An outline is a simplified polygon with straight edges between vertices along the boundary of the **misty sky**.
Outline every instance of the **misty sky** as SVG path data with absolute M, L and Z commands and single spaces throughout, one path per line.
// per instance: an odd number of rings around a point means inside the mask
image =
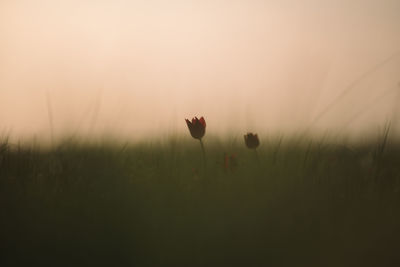
M 54 132 L 57 136 L 74 135 L 87 136 L 109 134 L 134 139 L 162 133 L 173 133 L 187 131 L 184 119 L 197 115 L 206 116 L 208 133 L 220 134 L 232 129 L 235 134 L 250 131 L 266 134 L 280 132 L 292 133 L 308 127 L 319 132 L 330 131 L 352 133 L 378 129 L 387 121 L 396 117 L 396 102 L 400 107 L 400 1 L 396 0 L 283 0 L 278 1 L 258 0 L 145 0 L 141 1 L 69 0 L 0 0 L 0 133 L 9 133 L 17 138 L 37 136 L 44 139 L 50 135 L 48 107 L 51 106 Z M 392 59 L 364 77 L 350 92 L 319 120 L 314 119 L 347 87 L 374 67 L 385 61 L 392 55 Z

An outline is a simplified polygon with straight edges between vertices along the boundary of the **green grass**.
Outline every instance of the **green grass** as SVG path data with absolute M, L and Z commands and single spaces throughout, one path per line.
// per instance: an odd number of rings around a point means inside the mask
M 107 143 L 94 145 L 73 143 L 65 143 L 48 150 L 30 146 L 20 147 L 4 142 L 0 145 L 0 266 L 400 266 L 400 147 L 381 140 L 361 145 L 339 145 L 326 142 L 285 139 L 281 142 L 261 138 L 258 162 L 254 151 L 247 149 L 241 140 L 222 141 L 205 139 L 207 167 L 203 168 L 202 156 L 199 144 L 194 139 L 174 139 L 168 141 L 126 145 Z M 224 152 L 237 155 L 237 167 L 224 169 Z

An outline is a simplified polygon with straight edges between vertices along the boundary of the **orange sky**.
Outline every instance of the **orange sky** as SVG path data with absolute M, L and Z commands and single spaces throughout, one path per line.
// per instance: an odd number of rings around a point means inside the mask
M 370 69 L 400 49 L 400 4 L 399 0 L 341 1 L 314 0 L 298 1 L 191 0 L 102 1 L 0 0 L 0 132 L 9 133 L 16 138 L 38 136 L 46 139 L 50 134 L 47 98 L 51 104 L 55 136 L 75 134 L 86 136 L 109 134 L 135 139 L 161 133 L 171 133 L 187 131 L 184 118 L 204 114 L 208 123 L 208 132 L 218 134 L 233 128 L 234 134 L 250 130 L 265 134 L 280 132 L 296 132 L 311 125 L 314 132 L 335 131 L 349 134 L 378 129 L 388 119 L 393 119 L 400 73 L 400 55 L 359 82 L 352 91 L 318 122 L 312 124 L 315 118 L 350 84 Z

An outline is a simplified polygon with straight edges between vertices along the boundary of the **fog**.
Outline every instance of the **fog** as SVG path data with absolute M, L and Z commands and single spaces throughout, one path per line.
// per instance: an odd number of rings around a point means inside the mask
M 303 132 L 318 135 L 326 133 L 353 136 L 361 136 L 377 132 L 390 120 L 396 129 L 400 115 L 400 25 L 400 0 L 307 0 L 303 1 L 233 0 L 148 0 L 144 1 L 36 0 L 0 0 L 0 133 L 18 139 L 37 138 L 43 140 L 68 136 L 91 138 L 108 135 L 131 140 L 140 140 L 144 138 L 187 133 L 185 118 L 204 116 L 207 122 L 207 134 L 243 134 L 249 130 L 263 135 L 288 134 Z

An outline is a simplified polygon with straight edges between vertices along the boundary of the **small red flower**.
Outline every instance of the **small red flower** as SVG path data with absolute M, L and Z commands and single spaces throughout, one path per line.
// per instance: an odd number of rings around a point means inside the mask
M 232 170 L 234 170 L 238 165 L 238 163 L 237 159 L 236 154 L 232 154 L 230 157 L 230 161 L 231 163 L 230 165 Z
M 238 165 L 236 154 L 227 155 L 229 154 L 225 153 L 224 154 L 224 167 L 225 171 L 232 170 L 230 171 L 234 171 Z
M 244 134 L 244 138 L 246 146 L 251 149 L 254 149 L 258 147 L 260 143 L 258 138 L 258 134 L 248 133 L 245 136 Z
M 199 119 L 196 117 L 191 120 L 190 122 L 188 119 L 185 119 L 186 122 L 190 132 L 191 136 L 196 139 L 201 139 L 205 134 L 206 123 L 203 117 L 202 117 Z

